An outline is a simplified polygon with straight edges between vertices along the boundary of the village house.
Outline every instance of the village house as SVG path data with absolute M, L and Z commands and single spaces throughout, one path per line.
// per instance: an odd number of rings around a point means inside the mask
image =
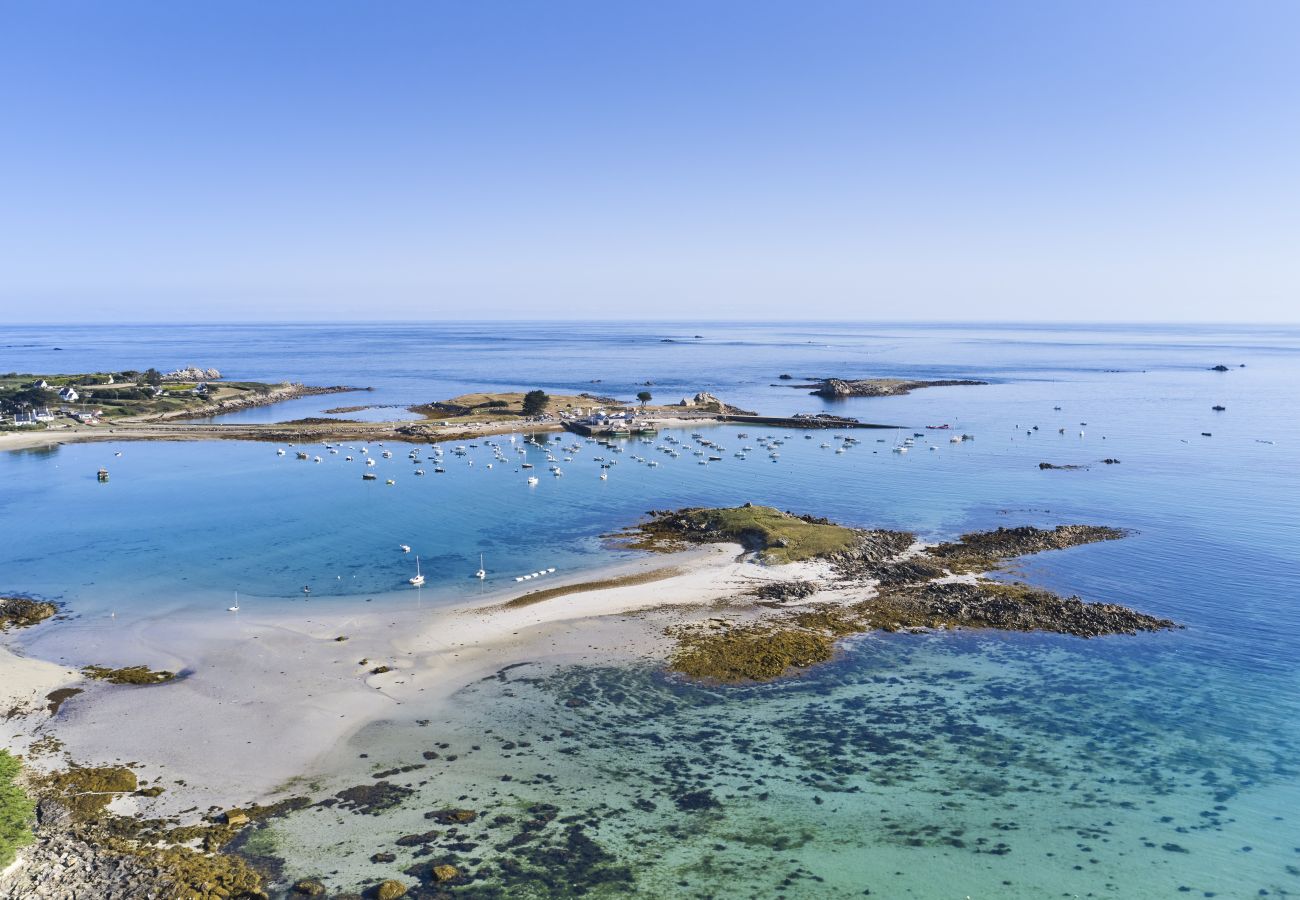
M 59 390 L 58 395 L 60 399 L 65 402 L 76 402 L 80 396 L 71 385 L 63 387 Z

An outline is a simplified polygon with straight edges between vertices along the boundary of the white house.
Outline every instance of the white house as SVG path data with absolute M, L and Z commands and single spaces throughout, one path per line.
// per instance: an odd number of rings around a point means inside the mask
M 48 383 L 43 378 L 33 384 L 33 387 L 37 389 L 48 389 L 49 387 Z
M 59 398 L 65 402 L 77 402 L 79 395 L 72 386 L 66 386 L 59 390 Z
M 34 421 L 43 422 L 53 421 L 55 415 L 46 407 L 33 410 L 31 415 L 34 417 Z

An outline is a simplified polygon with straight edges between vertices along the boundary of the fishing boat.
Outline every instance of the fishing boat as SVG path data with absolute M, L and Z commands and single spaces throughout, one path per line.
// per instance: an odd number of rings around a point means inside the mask
M 418 586 L 424 584 L 425 579 L 420 569 L 419 558 L 417 554 L 416 559 L 417 571 L 416 575 L 407 580 L 411 585 Z

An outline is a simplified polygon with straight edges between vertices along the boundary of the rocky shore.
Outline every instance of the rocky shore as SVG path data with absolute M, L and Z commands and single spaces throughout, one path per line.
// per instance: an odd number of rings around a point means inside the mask
M 157 416 L 155 420 L 180 421 L 211 417 L 247 409 L 261 407 L 307 396 L 356 392 L 370 389 L 347 386 L 310 386 L 299 383 L 285 383 L 270 387 L 265 391 L 252 392 Z
M 1123 530 L 1096 525 L 1063 525 L 1048 529 L 1025 526 L 964 534 L 956 541 L 923 546 L 910 532 L 846 528 L 819 518 L 750 505 L 733 509 L 691 509 L 651 512 L 648 520 L 632 530 L 631 544 L 640 548 L 670 550 L 683 544 L 738 542 L 768 562 L 816 561 L 829 569 L 819 582 L 806 579 L 768 583 L 752 591 L 751 598 L 768 613 L 683 625 L 673 630 L 678 643 L 669 666 L 687 677 L 722 682 L 769 680 L 832 658 L 837 640 L 863 631 L 964 628 L 1054 632 L 1084 638 L 1177 628 L 1176 623 L 1111 603 L 1092 603 L 1026 585 L 989 578 L 1008 562 L 1027 555 L 1125 537 Z
M 811 394 L 829 399 L 840 399 L 852 397 L 877 397 L 905 395 L 914 390 L 932 387 L 988 385 L 986 381 L 962 379 L 914 380 L 885 378 L 857 379 L 825 378 L 811 384 L 792 385 L 802 389 L 811 389 Z

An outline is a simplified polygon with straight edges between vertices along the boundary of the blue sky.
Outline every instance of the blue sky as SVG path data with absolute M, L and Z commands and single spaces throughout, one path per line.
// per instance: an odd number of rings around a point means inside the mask
M 725 317 L 1002 320 L 1297 321 L 1300 306 L 1300 2 L 1266 2 L 684 2 L 97 2 L 0 2 L 0 301 L 7 321 L 124 320 Z

